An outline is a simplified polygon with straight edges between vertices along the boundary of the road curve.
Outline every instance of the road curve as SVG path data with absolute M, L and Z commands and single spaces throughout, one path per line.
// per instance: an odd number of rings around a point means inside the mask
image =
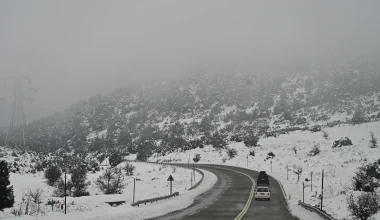
M 210 219 L 231 220 L 244 220 L 248 219 L 259 220 L 290 220 L 297 219 L 289 213 L 286 202 L 278 182 L 270 177 L 271 201 L 255 201 L 251 194 L 254 187 L 254 181 L 259 172 L 237 167 L 219 165 L 197 164 L 196 168 L 204 169 L 213 173 L 219 178 L 213 188 L 196 197 L 194 203 L 185 209 L 177 211 L 161 217 L 153 218 L 155 220 L 171 220 L 175 219 L 196 220 Z

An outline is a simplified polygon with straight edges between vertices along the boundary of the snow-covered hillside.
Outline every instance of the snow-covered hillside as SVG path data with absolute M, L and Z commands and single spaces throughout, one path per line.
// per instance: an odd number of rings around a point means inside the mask
M 283 129 L 306 129 L 316 124 L 326 125 L 331 127 L 341 124 L 355 124 L 380 120 L 380 67 L 370 63 L 353 62 L 333 65 L 327 64 L 316 65 L 312 71 L 307 66 L 302 70 L 287 69 L 277 73 L 253 73 L 241 71 L 204 72 L 184 75 L 166 82 L 156 81 L 145 85 L 118 89 L 107 95 L 94 97 L 74 104 L 65 111 L 32 122 L 26 126 L 27 145 L 32 151 L 53 152 L 61 148 L 80 151 L 84 148 L 94 151 L 103 149 L 93 138 L 97 136 L 106 142 L 108 148 L 119 147 L 128 148 L 129 153 L 135 153 L 139 141 L 149 138 L 158 141 L 165 139 L 173 133 L 177 122 L 184 131 L 176 134 L 181 138 L 187 141 L 218 131 L 228 136 L 245 134 L 252 131 L 265 135 L 269 132 L 278 132 Z M 125 132 L 129 132 L 130 140 L 117 140 Z M 162 150 L 169 152 L 174 146 L 165 146 Z M 354 113 L 359 113 L 357 120 L 353 120 Z M 0 145 L 4 142 L 0 137 Z M 178 144 L 168 143 L 178 147 Z
M 322 132 L 297 131 L 275 137 L 261 138 L 259 144 L 261 146 L 250 149 L 246 147 L 243 143 L 231 143 L 228 147 L 237 150 L 238 155 L 230 160 L 225 150 L 218 151 L 209 146 L 202 149 L 195 149 L 184 152 L 175 152 L 158 158 L 161 160 L 171 160 L 184 162 L 188 162 L 189 154 L 192 159 L 195 154 L 200 154 L 201 156 L 199 163 L 212 163 L 233 165 L 247 167 L 247 155 L 248 157 L 248 168 L 259 170 L 265 170 L 282 182 L 288 195 L 288 201 L 292 210 L 296 213 L 298 201 L 302 199 L 302 181 L 306 178 L 311 179 L 311 172 L 313 172 L 313 188 L 311 192 L 310 182 L 306 182 L 305 197 L 305 202 L 314 205 L 320 204 L 319 196 L 321 192 L 321 174 L 323 168 L 325 173 L 324 184 L 324 199 L 323 206 L 326 211 L 339 219 L 346 219 L 349 215 L 346 204 L 346 197 L 353 193 L 352 186 L 352 178 L 357 169 L 360 165 L 370 163 L 380 158 L 380 148 L 369 148 L 370 132 L 374 132 L 374 134 L 380 138 L 380 122 L 375 122 L 355 126 L 349 125 L 343 125 L 336 127 L 322 129 L 329 134 L 329 138 L 325 139 Z M 342 138 L 347 137 L 353 141 L 353 146 L 344 146 L 336 148 L 332 148 L 333 142 Z M 297 176 L 293 171 L 294 165 L 302 167 L 303 171 L 298 183 Z M 321 152 L 314 156 L 308 155 L 315 144 L 320 147 Z M 266 159 L 269 152 L 273 152 L 276 156 L 272 159 Z M 255 156 L 248 156 L 251 150 L 255 151 Z M 289 172 L 289 181 L 287 178 L 287 165 L 290 170 Z M 379 213 L 374 219 L 380 219 Z M 156 160 L 156 156 L 150 159 Z
M 43 176 L 43 172 L 29 173 L 22 170 L 11 173 L 10 180 L 14 190 L 15 200 L 14 210 L 20 209 L 25 210 L 26 203 L 22 200 L 28 198 L 26 194 L 28 189 L 34 190 L 39 189 L 43 189 L 41 211 L 43 214 L 38 217 L 40 219 L 70 219 L 74 220 L 91 219 L 110 219 L 123 217 L 123 219 L 141 219 L 164 214 L 168 212 L 184 208 L 191 204 L 195 196 L 211 188 L 216 181 L 215 175 L 205 171 L 204 181 L 199 188 L 191 191 L 186 190 L 194 184 L 191 180 L 192 170 L 173 166 L 132 162 L 136 168 L 133 176 L 125 177 L 124 182 L 126 185 L 122 194 L 110 195 L 104 195 L 102 191 L 95 185 L 96 179 L 104 172 L 105 166 L 97 173 L 88 172 L 87 179 L 90 183 L 87 189 L 91 196 L 73 197 L 67 197 L 68 211 L 68 215 L 65 217 L 60 207 L 64 202 L 64 198 L 52 197 L 55 188 L 48 185 Z M 133 178 L 136 178 L 136 201 L 170 194 L 169 182 L 166 180 L 170 174 L 174 177 L 173 188 L 173 192 L 179 192 L 182 199 L 177 198 L 170 201 L 165 201 L 152 205 L 136 207 L 130 206 L 133 199 Z M 36 215 L 31 216 L 13 217 L 11 213 L 12 209 L 6 209 L 4 213 L 0 211 L 0 219 L 36 219 Z M 125 201 L 124 205 L 120 207 L 112 207 L 105 202 Z M 59 201 L 52 207 L 46 204 L 49 200 Z M 8 162 L 14 161 L 17 157 L 12 157 L 10 153 L 7 158 Z M 201 175 L 196 172 L 195 181 L 201 180 Z M 125 162 L 118 165 L 118 167 L 123 167 Z

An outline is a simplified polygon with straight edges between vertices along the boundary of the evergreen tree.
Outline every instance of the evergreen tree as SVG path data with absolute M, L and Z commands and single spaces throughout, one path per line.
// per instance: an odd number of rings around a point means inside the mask
M 10 178 L 9 171 L 9 167 L 7 162 L 5 161 L 0 161 L 0 211 L 4 210 L 2 209 L 13 207 L 14 202 L 13 187 L 14 186 L 8 186 L 10 185 L 9 176 Z
M 144 141 L 146 142 L 141 142 L 138 144 L 137 151 L 137 158 L 135 158 L 139 161 L 147 161 L 147 160 L 152 154 L 153 150 L 155 147 L 152 141 Z
M 133 140 L 131 135 L 130 134 L 129 130 L 125 129 L 121 131 L 117 139 L 117 143 L 119 146 L 120 147 L 126 149 L 128 153 L 134 153 L 134 151 L 132 141 Z
M 107 168 L 103 175 L 99 176 L 99 177 L 96 182 L 96 184 L 99 188 L 101 190 L 106 194 L 121 194 L 125 186 L 123 179 L 124 181 L 124 176 L 122 172 L 121 168 Z
M 282 91 L 282 92 L 278 101 L 274 107 L 273 112 L 274 115 L 279 114 L 284 112 L 288 110 L 288 103 L 287 98 L 286 91 Z
M 210 143 L 214 148 L 219 150 L 224 149 L 227 145 L 226 139 L 225 139 L 224 135 L 220 134 L 217 130 L 217 132 L 215 132 L 212 136 L 210 140 L 210 141 L 209 145 Z
M 82 165 L 78 166 L 74 169 L 71 170 L 71 181 L 73 189 L 73 196 L 76 197 L 84 196 L 88 196 L 90 194 L 86 191 L 87 189 L 88 183 L 86 183 L 87 171 L 86 166 Z
M 60 178 L 62 173 L 58 166 L 52 165 L 45 170 L 44 176 L 47 180 L 48 185 L 53 186 Z
M 95 138 L 91 141 L 91 142 L 89 146 L 89 150 L 92 151 L 102 151 L 104 149 L 105 141 L 102 139 L 98 137 L 97 137 Z
M 370 135 L 371 136 L 370 143 L 370 148 L 377 148 L 377 138 L 375 137 L 373 132 L 371 132 Z
M 361 107 L 358 107 L 354 114 L 352 118 L 352 124 L 360 124 L 365 122 L 364 112 L 362 111 Z
M 119 164 L 123 162 L 123 160 L 122 155 L 118 152 L 114 152 L 109 158 L 109 162 L 111 166 L 111 167 L 115 167 Z

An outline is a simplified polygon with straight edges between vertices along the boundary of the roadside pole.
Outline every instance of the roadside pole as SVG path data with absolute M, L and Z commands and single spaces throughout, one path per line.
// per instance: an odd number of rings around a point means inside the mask
M 172 175 L 169 176 L 167 181 L 170 181 L 170 195 L 172 195 L 172 181 L 174 181 L 174 177 L 173 179 Z
M 305 187 L 304 180 L 303 182 L 303 204 L 304 202 L 304 195 Z
M 247 168 L 248 166 L 248 160 L 249 156 L 247 156 Z
M 287 180 L 289 180 L 288 175 L 289 169 L 289 165 L 286 166 L 287 174 Z
M 313 190 L 312 191 L 313 188 L 313 181 L 312 183 L 313 179 L 313 172 L 309 173 L 311 174 L 311 193 Z
M 172 195 L 172 181 L 170 181 L 170 195 Z
M 193 172 L 194 182 L 194 184 L 196 180 L 195 179 L 195 164 L 193 162 Z
M 271 168 L 271 174 L 272 172 L 272 158 L 270 162 Z
M 66 167 L 65 170 L 65 185 L 64 183 L 65 194 L 64 192 L 65 197 L 64 202 L 65 200 L 65 215 L 67 211 L 66 207 L 67 207 L 66 201 L 67 191 L 66 187 L 67 189 L 66 178 Z
M 320 209 L 322 212 L 323 208 L 323 191 L 324 185 L 323 187 L 324 179 L 324 168 L 322 171 L 322 183 L 321 198 L 321 205 Z
M 136 179 L 134 178 L 133 192 L 133 203 L 135 203 L 135 187 Z
M 170 175 L 168 179 L 169 182 L 170 180 L 170 195 L 174 194 L 173 193 L 173 183 L 174 179 L 172 175 Z

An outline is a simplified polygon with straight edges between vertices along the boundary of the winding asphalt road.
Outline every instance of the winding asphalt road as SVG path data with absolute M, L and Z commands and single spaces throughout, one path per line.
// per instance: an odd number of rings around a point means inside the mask
M 161 217 L 153 218 L 156 220 L 171 220 L 175 219 L 198 220 L 208 219 L 229 220 L 251 219 L 254 220 L 292 220 L 297 218 L 292 216 L 287 209 L 287 205 L 280 186 L 277 181 L 270 177 L 271 201 L 255 201 L 253 193 L 255 185 L 255 181 L 258 172 L 242 168 L 219 165 L 196 165 L 196 168 L 204 169 L 213 173 L 219 178 L 213 188 L 196 197 L 194 203 L 186 209 L 180 210 Z

